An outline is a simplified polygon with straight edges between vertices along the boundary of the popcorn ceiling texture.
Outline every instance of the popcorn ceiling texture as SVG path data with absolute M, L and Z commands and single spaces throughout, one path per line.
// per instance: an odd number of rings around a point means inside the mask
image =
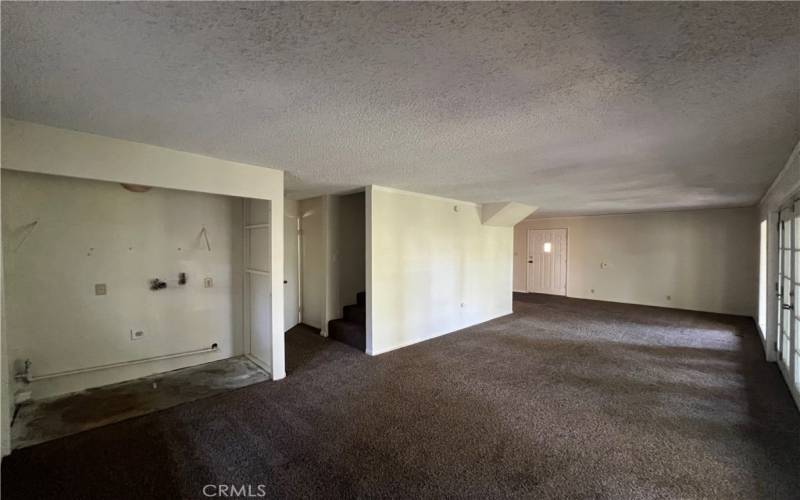
M 800 3 L 645 3 L 641 4 L 501 3 L 54 3 L 4 3 L 2 13 L 2 95 L 4 116 L 287 170 L 287 195 L 298 198 L 376 184 L 478 202 L 511 200 L 541 207 L 538 214 L 601 213 L 755 204 L 787 160 L 800 135 Z

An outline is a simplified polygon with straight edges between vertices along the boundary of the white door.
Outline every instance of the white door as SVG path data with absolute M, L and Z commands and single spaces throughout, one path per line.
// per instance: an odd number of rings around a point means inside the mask
M 567 229 L 550 229 L 546 230 L 528 230 L 527 288 L 529 292 L 559 295 L 566 295 L 567 251 Z
M 299 220 L 298 215 L 285 215 L 284 222 L 284 318 L 285 323 L 284 331 L 286 331 L 299 323 L 299 246 L 298 242 L 299 230 Z
M 781 225 L 785 228 L 782 232 L 781 255 L 783 262 L 780 267 L 780 272 L 787 274 L 791 266 L 791 291 L 789 303 L 791 315 L 791 325 L 780 324 L 778 341 L 779 357 L 779 363 L 793 395 L 800 405 L 800 340 L 800 278 L 800 201 L 796 201 L 790 214 L 781 213 Z M 786 291 L 782 291 L 782 304 L 786 303 L 785 295 Z M 788 284 L 784 277 L 780 282 Z M 787 252 L 787 247 L 791 247 L 791 252 Z M 791 263 L 786 263 L 786 259 L 790 259 Z M 784 304 L 781 310 L 786 311 Z

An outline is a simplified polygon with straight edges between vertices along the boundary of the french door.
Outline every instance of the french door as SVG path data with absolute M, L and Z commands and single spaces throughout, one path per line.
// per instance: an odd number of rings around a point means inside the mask
M 778 312 L 776 347 L 778 354 L 778 364 L 794 396 L 800 403 L 800 343 L 798 339 L 800 332 L 800 200 L 791 207 L 787 207 L 780 212 L 778 228 L 778 246 L 779 250 L 778 267 Z

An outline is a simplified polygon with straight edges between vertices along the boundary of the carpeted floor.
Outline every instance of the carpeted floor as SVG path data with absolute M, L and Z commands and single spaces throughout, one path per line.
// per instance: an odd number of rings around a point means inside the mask
M 514 315 L 374 358 L 298 327 L 287 335 L 288 378 L 278 383 L 267 382 L 15 452 L 2 465 L 3 500 L 46 498 L 201 498 L 204 484 L 252 485 L 251 494 L 277 498 L 320 497 L 744 498 L 800 498 L 800 416 L 775 365 L 766 364 L 752 319 L 532 295 L 516 296 Z

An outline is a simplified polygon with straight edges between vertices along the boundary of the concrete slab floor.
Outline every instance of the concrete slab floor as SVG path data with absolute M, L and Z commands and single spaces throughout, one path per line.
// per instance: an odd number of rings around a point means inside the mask
M 269 375 L 245 357 L 236 357 L 213 362 L 65 395 L 33 401 L 22 405 L 11 428 L 12 445 L 14 449 L 26 447 L 153 412 L 239 388 L 269 380 Z

